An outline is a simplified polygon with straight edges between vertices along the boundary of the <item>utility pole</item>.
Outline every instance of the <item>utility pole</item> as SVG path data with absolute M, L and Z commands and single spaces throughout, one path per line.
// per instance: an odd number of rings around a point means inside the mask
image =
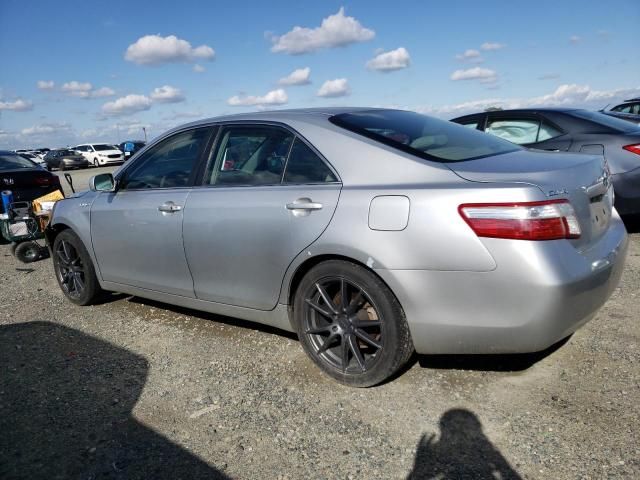
M 145 144 L 147 141 L 147 135 L 146 128 L 144 127 L 142 127 L 144 134 Z

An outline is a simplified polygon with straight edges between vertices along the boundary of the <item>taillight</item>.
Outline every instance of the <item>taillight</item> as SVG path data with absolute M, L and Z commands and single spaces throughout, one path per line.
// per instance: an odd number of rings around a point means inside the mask
M 632 153 L 634 153 L 640 155 L 640 144 L 631 144 L 633 145 L 628 145 L 621 147 L 624 149 Z
M 570 203 L 566 200 L 551 200 L 538 202 L 463 204 L 459 206 L 459 213 L 477 235 L 481 237 L 527 240 L 549 240 L 571 238 L 578 238 L 581 234 L 581 228 L 574 210 Z
M 34 181 L 37 185 L 42 186 L 48 186 L 59 185 L 60 183 L 59 179 L 57 176 L 53 175 L 51 176 L 43 176 L 35 177 Z

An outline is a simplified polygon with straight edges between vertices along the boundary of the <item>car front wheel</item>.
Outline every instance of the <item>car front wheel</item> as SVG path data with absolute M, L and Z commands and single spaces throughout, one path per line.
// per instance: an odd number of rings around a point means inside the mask
M 294 317 L 300 340 L 305 351 L 324 372 L 344 384 L 357 387 L 373 386 L 389 378 L 407 363 L 414 350 L 404 313 L 397 299 L 380 278 L 362 266 L 347 261 L 331 260 L 317 265 L 305 275 L 296 291 L 294 303 Z
M 58 234 L 53 243 L 53 262 L 57 280 L 65 296 L 72 302 L 78 305 L 89 305 L 96 302 L 102 293 L 91 258 L 79 237 L 71 230 L 67 229 Z

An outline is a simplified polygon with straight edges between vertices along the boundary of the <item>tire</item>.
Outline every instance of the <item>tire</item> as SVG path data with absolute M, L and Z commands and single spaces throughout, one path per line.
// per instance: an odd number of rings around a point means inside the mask
M 413 344 L 403 310 L 397 299 L 381 279 L 365 268 L 351 262 L 336 260 L 330 260 L 313 267 L 302 279 L 295 293 L 293 316 L 299 339 L 306 353 L 323 371 L 341 383 L 355 387 L 369 387 L 380 383 L 392 376 L 409 360 L 414 351 Z
M 64 162 L 60 162 L 58 165 L 58 169 L 59 171 L 63 171 L 65 170 L 65 166 Z
M 15 256 L 15 251 L 17 247 L 19 244 L 15 242 L 12 242 L 11 245 L 11 254 Z
M 16 259 L 23 263 L 30 263 L 34 262 L 40 258 L 41 254 L 41 247 L 36 242 L 30 241 L 25 241 L 12 245 L 12 251 Z
M 94 158 L 93 161 L 93 163 L 95 167 L 99 167 L 100 166 L 99 162 L 97 158 Z
M 53 242 L 52 257 L 56 278 L 63 293 L 72 303 L 79 305 L 90 305 L 99 300 L 103 293 L 98 281 L 92 261 L 84 245 L 78 236 L 72 230 L 68 229 L 58 234 Z

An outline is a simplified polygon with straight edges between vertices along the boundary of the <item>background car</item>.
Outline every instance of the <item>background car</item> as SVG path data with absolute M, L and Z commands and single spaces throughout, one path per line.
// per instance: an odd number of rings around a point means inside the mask
M 0 190 L 9 190 L 12 192 L 14 201 L 30 201 L 53 191 L 61 189 L 59 178 L 55 175 L 45 170 L 31 161 L 13 152 L 5 151 L 0 151 Z M 4 214 L 2 203 L 0 201 L 0 210 Z
M 58 282 L 67 299 L 82 306 L 97 301 L 103 288 L 253 321 L 296 332 L 304 349 L 322 370 L 340 382 L 355 386 L 373 386 L 397 372 L 414 353 L 494 353 L 539 351 L 563 339 L 589 320 L 610 295 L 620 279 L 627 247 L 626 229 L 612 205 L 612 190 L 602 156 L 529 151 L 495 137 L 415 113 L 381 109 L 328 109 L 267 112 L 216 118 L 181 126 L 161 136 L 115 173 L 103 173 L 92 178 L 90 191 L 57 203 L 47 234 Z
M 146 142 L 139 140 L 128 140 L 123 142 L 118 146 L 120 150 L 124 153 L 125 161 L 132 157 L 136 153 L 143 148 L 146 144 Z
M 22 157 L 25 158 L 37 164 L 43 164 L 44 162 L 43 157 L 38 156 L 32 152 L 25 152 L 21 153 L 17 153 Z
M 620 104 L 608 109 L 601 110 L 602 113 L 626 120 L 640 125 L 640 98 L 632 98 L 634 99 L 625 100 L 624 103 Z
M 95 144 L 82 144 L 75 147 L 73 149 L 79 152 L 88 160 L 88 162 L 94 166 L 102 166 L 110 164 L 116 164 L 124 162 L 124 157 L 123 152 L 114 145 L 97 143 Z
M 73 168 L 89 168 L 89 163 L 86 158 L 76 151 L 68 149 L 59 149 L 57 150 L 52 150 L 47 153 L 44 158 L 44 162 L 48 171 L 56 168 L 60 170 L 72 169 Z
M 615 191 L 615 206 L 621 215 L 640 214 L 640 126 L 601 113 L 578 109 L 527 109 L 494 111 L 473 114 L 451 119 L 456 123 L 492 134 L 522 146 L 544 150 L 574 152 L 580 152 L 603 155 L 608 162 Z

